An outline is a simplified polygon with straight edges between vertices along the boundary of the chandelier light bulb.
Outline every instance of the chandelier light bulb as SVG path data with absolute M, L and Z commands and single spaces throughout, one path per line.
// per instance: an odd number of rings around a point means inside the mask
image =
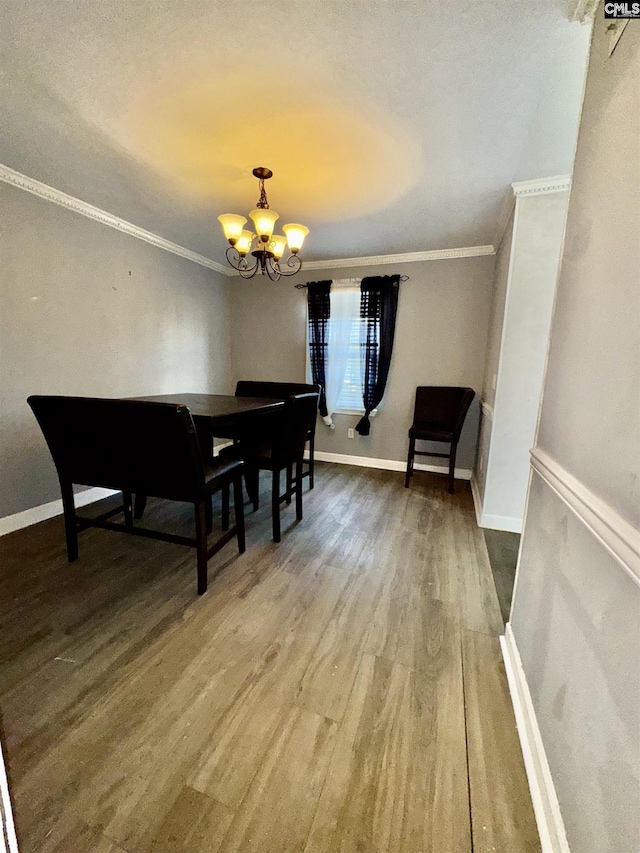
M 281 235 L 273 235 L 271 240 L 268 245 L 268 249 L 273 255 L 276 261 L 280 260 L 286 247 L 287 242 L 285 237 Z
M 305 237 L 309 233 L 309 229 L 302 225 L 298 224 L 288 224 L 283 226 L 283 230 L 286 235 L 289 248 L 292 253 L 295 254 L 300 250 L 303 244 Z
M 279 214 L 269 209 L 257 208 L 251 211 L 249 215 L 253 222 L 258 237 L 264 242 L 268 242 L 272 236 L 276 220 L 279 218 Z
M 240 256 L 244 257 L 251 249 L 251 247 L 255 234 L 248 230 L 242 230 L 242 231 L 234 247 Z
M 217 217 L 222 226 L 225 238 L 234 246 L 240 235 L 247 220 L 244 216 L 233 214 L 223 214 Z

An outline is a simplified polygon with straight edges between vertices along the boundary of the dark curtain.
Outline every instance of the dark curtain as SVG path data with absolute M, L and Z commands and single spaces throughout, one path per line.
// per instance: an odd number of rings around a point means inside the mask
M 313 383 L 320 385 L 319 412 L 322 417 L 326 417 L 328 413 L 325 394 L 326 382 L 326 374 L 325 367 L 328 357 L 329 322 L 330 316 L 330 295 L 331 281 L 310 282 L 307 287 L 310 363 Z
M 390 367 L 394 338 L 398 299 L 400 275 L 367 277 L 362 279 L 360 315 L 363 321 L 361 336 L 364 364 L 364 377 L 363 398 L 365 413 L 356 426 L 357 432 L 361 435 L 370 435 L 370 413 L 382 401 Z

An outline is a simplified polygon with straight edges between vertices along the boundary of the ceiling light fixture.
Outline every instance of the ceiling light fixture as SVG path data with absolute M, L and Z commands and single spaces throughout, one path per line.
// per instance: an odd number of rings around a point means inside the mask
M 263 182 L 273 176 L 272 170 L 264 167 L 253 168 L 253 175 L 259 180 L 260 196 L 256 208 L 249 213 L 253 223 L 256 233 L 244 229 L 247 218 L 236 214 L 223 214 L 218 217 L 223 229 L 224 235 L 230 244 L 226 252 L 227 262 L 245 278 L 251 278 L 260 270 L 261 274 L 266 274 L 274 281 L 283 276 L 293 275 L 301 269 L 302 263 L 298 253 L 310 229 L 300 224 L 289 224 L 282 226 L 286 236 L 273 234 L 275 223 L 279 216 L 275 211 L 270 210 Z M 284 264 L 290 269 L 283 269 L 282 257 L 287 244 L 291 254 Z M 252 266 L 246 259 L 249 253 L 256 259 Z

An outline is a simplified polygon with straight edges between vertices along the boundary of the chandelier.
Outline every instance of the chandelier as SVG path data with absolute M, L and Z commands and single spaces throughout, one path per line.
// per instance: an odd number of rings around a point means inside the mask
M 253 168 L 253 175 L 259 180 L 260 196 L 256 208 L 249 213 L 255 229 L 256 233 L 244 229 L 247 219 L 243 216 L 235 214 L 223 214 L 218 217 L 230 246 L 226 251 L 227 262 L 245 278 L 251 278 L 259 271 L 275 281 L 283 275 L 288 276 L 293 275 L 301 269 L 302 263 L 298 253 L 310 229 L 300 224 L 288 224 L 283 226 L 284 236 L 272 233 L 279 214 L 269 208 L 264 182 L 274 175 L 270 169 L 263 167 Z M 290 254 L 286 261 L 281 261 L 287 244 Z M 247 259 L 248 254 L 256 260 L 251 264 Z

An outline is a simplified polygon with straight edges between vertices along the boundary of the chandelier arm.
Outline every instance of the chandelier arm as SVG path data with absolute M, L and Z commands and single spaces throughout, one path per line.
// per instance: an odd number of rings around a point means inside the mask
M 257 260 L 251 268 L 249 266 L 245 257 L 239 254 L 234 247 L 228 247 L 226 251 L 227 260 L 231 267 L 238 271 L 243 278 L 251 278 L 256 274 L 259 264 Z
M 248 267 L 244 269 L 240 269 L 239 273 L 242 278 L 247 279 L 253 278 L 256 274 L 259 268 L 259 264 L 256 262 L 252 267 Z
M 302 261 L 298 254 L 291 254 L 286 262 L 286 266 L 291 268 L 290 271 L 284 270 L 279 262 L 277 262 L 277 271 L 280 276 L 291 276 L 299 272 L 302 266 Z
M 271 259 L 267 261 L 265 268 L 268 276 L 272 281 L 277 281 L 280 277 L 280 272 L 277 263 Z

